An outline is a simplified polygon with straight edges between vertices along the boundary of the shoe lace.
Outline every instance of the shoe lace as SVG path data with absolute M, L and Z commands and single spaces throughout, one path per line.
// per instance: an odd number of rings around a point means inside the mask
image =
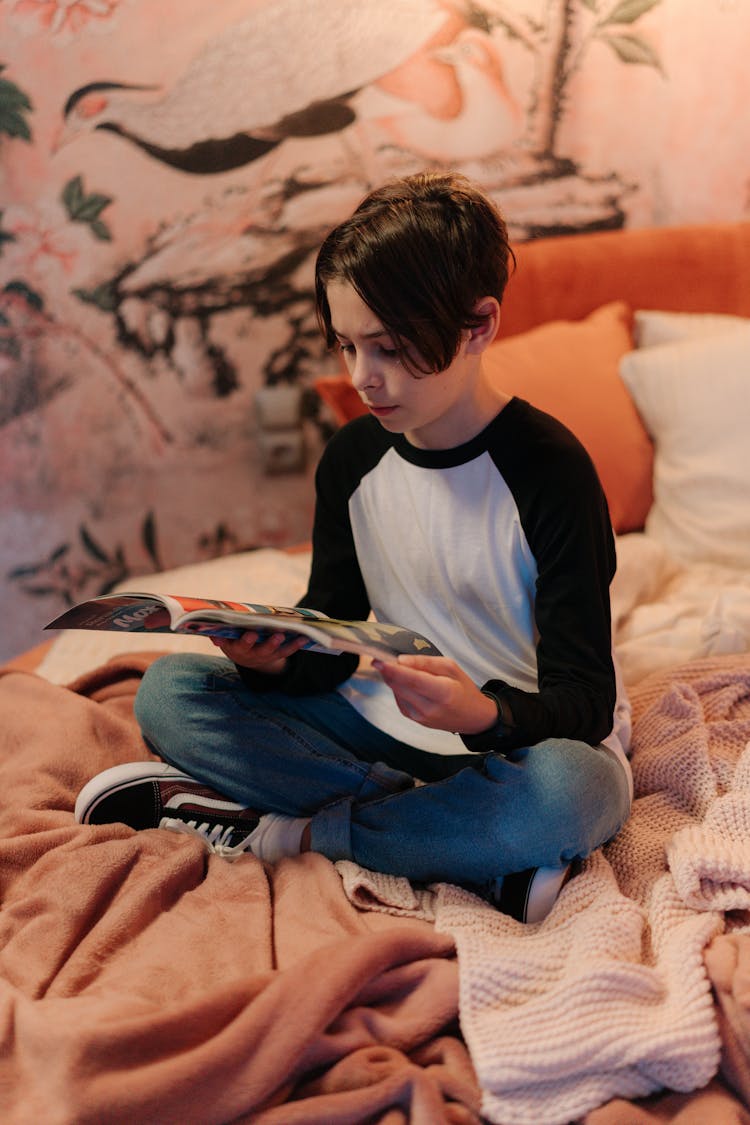
M 231 861 L 251 850 L 249 844 L 249 834 L 243 837 L 235 844 L 231 843 L 232 835 L 236 830 L 233 826 L 207 822 L 201 823 L 195 820 L 187 821 L 177 818 L 163 817 L 160 822 L 160 827 L 165 829 L 199 838 L 205 845 L 209 851 Z

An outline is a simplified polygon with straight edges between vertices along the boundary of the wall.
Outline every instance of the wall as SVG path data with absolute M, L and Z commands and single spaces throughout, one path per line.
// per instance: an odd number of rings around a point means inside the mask
M 740 218 L 750 210 L 750 85 L 744 48 L 750 33 L 750 6 L 740 0 L 470 0 L 222 0 L 0 0 L 0 527 L 0 589 L 4 618 L 0 659 L 43 639 L 40 627 L 68 603 L 105 590 L 115 581 L 239 548 L 293 543 L 308 537 L 312 507 L 312 470 L 331 425 L 308 388 L 314 376 L 336 365 L 322 350 L 312 312 L 311 279 L 315 249 L 326 230 L 349 212 L 372 182 L 428 166 L 458 166 L 501 203 L 516 239 L 604 227 L 660 225 Z M 259 427 L 255 396 L 265 386 L 293 395 L 291 433 Z

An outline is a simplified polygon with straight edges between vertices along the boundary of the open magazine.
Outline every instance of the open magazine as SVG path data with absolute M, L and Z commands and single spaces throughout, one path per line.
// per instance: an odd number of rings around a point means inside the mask
M 304 648 L 331 654 L 346 652 L 365 654 L 384 660 L 393 660 L 400 654 L 440 655 L 439 650 L 426 638 L 404 627 L 372 621 L 346 621 L 334 619 L 318 611 L 300 607 L 287 607 L 169 595 L 133 592 L 124 592 L 100 596 L 77 604 L 46 625 L 45 629 L 88 629 L 138 633 L 167 633 L 211 635 L 235 640 L 246 631 L 256 631 L 264 637 L 280 631 L 309 638 Z

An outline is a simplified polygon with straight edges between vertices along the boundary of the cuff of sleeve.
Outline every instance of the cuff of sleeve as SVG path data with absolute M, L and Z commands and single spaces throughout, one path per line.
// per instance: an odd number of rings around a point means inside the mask
M 512 712 L 507 701 L 493 691 L 483 688 L 481 692 L 495 703 L 497 710 L 497 721 L 487 730 L 471 735 L 460 735 L 462 741 L 469 751 L 475 753 L 502 752 L 504 741 L 514 734 L 515 728 Z

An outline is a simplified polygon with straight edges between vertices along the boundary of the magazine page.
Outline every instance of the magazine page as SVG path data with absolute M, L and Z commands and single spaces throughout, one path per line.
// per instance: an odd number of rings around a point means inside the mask
M 91 599 L 71 608 L 47 625 L 47 629 L 92 629 L 148 633 L 185 633 L 235 639 L 248 631 L 258 632 L 263 638 L 279 631 L 308 638 L 307 648 L 331 654 L 350 652 L 393 661 L 401 653 L 440 655 L 439 650 L 426 638 L 400 626 L 374 621 L 345 621 L 332 619 L 318 611 L 301 607 L 289 607 L 172 595 L 160 595 L 127 591 Z
M 401 653 L 440 655 L 439 650 L 424 637 L 400 626 L 374 621 L 346 621 L 333 619 L 309 610 L 253 606 L 251 612 L 247 612 L 248 607 L 240 606 L 236 609 L 226 608 L 230 603 L 216 604 L 214 608 L 196 608 L 184 614 L 173 627 L 180 633 L 207 634 L 233 639 L 249 629 L 268 635 L 276 631 L 308 636 L 312 643 L 308 647 L 331 653 L 351 652 L 391 660 Z M 265 608 L 271 612 L 259 612 Z
M 304 630 L 324 644 L 336 644 L 343 651 L 363 653 L 382 659 L 392 659 L 401 654 L 440 656 L 440 652 L 435 645 L 423 636 L 401 626 L 374 621 L 349 622 L 330 619 L 310 625 Z
M 124 591 L 120 593 L 103 595 L 83 602 L 66 611 L 47 625 L 46 629 L 78 628 L 136 632 L 164 632 L 181 631 L 179 625 L 187 613 L 200 617 L 204 613 L 227 612 L 234 619 L 259 614 L 265 617 L 278 617 L 288 621 L 318 620 L 326 616 L 314 610 L 172 595 L 159 595 L 146 592 Z M 235 637 L 252 626 L 243 621 L 241 630 L 235 629 L 230 635 Z
M 168 596 L 145 594 L 123 593 L 102 596 L 82 602 L 68 610 L 46 625 L 44 629 L 91 629 L 136 632 L 171 632 L 170 619 L 164 616 L 164 611 L 182 613 L 180 605 L 170 605 L 171 600 Z M 158 613 L 164 620 L 160 623 L 154 619 Z
M 322 612 L 303 607 L 292 607 L 199 598 L 172 595 L 169 600 L 176 611 L 171 613 L 173 625 L 177 626 L 188 620 L 221 620 L 228 621 L 237 620 L 237 624 L 242 624 L 245 617 L 261 617 L 268 625 L 277 621 L 291 625 L 299 622 L 329 620 Z M 247 629 L 254 627 L 249 623 L 243 626 Z

